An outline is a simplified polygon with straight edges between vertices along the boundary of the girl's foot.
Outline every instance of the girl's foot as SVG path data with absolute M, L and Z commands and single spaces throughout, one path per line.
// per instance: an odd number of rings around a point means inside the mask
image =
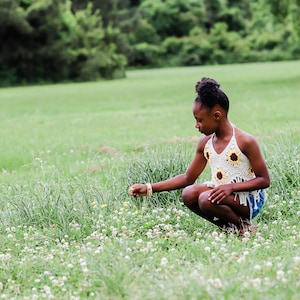
M 240 237 L 244 237 L 244 236 L 247 231 L 250 235 L 254 235 L 257 232 L 258 226 L 250 223 L 249 221 L 242 220 L 241 222 L 241 226 L 239 229 L 235 224 L 229 223 L 225 226 L 221 227 L 219 227 L 221 232 L 227 234 L 233 233 L 239 236 Z
M 241 237 L 243 237 L 247 231 L 250 235 L 254 235 L 257 232 L 258 226 L 250 223 L 251 222 L 245 221 L 243 220 L 241 224 L 241 228 L 239 230 L 238 235 Z

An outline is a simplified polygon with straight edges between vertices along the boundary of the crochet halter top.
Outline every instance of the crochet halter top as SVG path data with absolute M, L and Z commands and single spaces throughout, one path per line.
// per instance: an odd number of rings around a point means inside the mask
M 238 145 L 235 136 L 235 128 L 232 124 L 233 133 L 231 139 L 227 145 L 221 153 L 217 153 L 213 145 L 213 139 L 215 134 L 213 134 L 206 144 L 204 148 L 204 155 L 210 165 L 212 178 L 210 184 L 211 188 L 219 185 L 224 184 L 234 183 L 247 181 L 255 177 L 255 175 L 250 164 L 249 160 L 245 154 L 243 154 Z M 247 205 L 247 198 L 250 192 L 239 192 L 235 195 L 239 195 L 241 205 Z M 252 191 L 251 194 L 256 196 L 257 191 Z

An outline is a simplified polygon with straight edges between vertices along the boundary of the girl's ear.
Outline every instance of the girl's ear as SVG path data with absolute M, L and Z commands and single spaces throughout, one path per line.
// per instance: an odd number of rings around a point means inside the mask
M 216 120 L 220 120 L 222 117 L 222 112 L 218 110 L 216 110 L 213 114 L 214 119 Z

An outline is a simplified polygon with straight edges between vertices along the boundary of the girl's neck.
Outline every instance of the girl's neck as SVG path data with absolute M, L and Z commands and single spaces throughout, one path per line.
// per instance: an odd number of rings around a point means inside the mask
M 230 138 L 233 134 L 233 126 L 231 122 L 227 119 L 220 123 L 218 128 L 215 132 L 215 136 L 222 139 L 227 137 L 230 136 Z

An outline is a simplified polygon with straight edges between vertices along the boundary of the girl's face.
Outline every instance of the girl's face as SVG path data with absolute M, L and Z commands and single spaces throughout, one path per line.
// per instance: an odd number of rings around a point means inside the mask
M 213 110 L 203 106 L 200 102 L 194 102 L 193 109 L 193 114 L 195 118 L 196 122 L 195 126 L 199 131 L 200 132 L 206 135 L 209 135 L 215 132 L 218 126 L 218 122 L 214 116 Z

